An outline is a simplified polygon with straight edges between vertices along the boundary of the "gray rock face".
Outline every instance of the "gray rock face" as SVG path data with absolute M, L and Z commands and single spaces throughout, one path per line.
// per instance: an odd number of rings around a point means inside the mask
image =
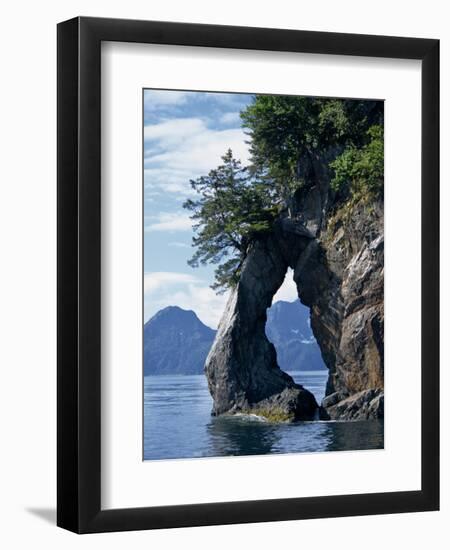
M 355 420 L 382 418 L 384 401 L 384 314 L 383 299 L 384 277 L 383 203 L 379 202 L 367 207 L 361 202 L 350 207 L 334 204 L 329 185 L 329 176 L 324 159 L 315 159 L 312 168 L 316 182 L 298 193 L 289 211 L 277 223 L 272 234 L 252 244 L 243 266 L 240 280 L 230 297 L 205 366 L 209 387 L 214 403 L 214 414 L 254 411 L 274 419 L 296 420 L 314 417 L 318 405 L 311 393 L 294 383 L 293 379 L 277 367 L 275 348 L 265 337 L 266 310 L 271 304 L 272 298 L 282 283 L 288 267 L 292 267 L 301 302 L 311 308 L 311 326 L 329 373 L 326 396 L 320 411 L 323 418 Z
M 383 415 L 383 399 L 379 399 L 379 406 L 367 408 L 360 399 L 356 405 L 366 412 L 359 414 L 346 412 L 349 397 L 373 390 L 381 394 L 384 388 L 384 248 L 382 204 L 375 204 L 369 212 L 363 205 L 356 206 L 348 218 L 330 225 L 299 259 L 294 271 L 294 278 L 297 283 L 301 300 L 311 308 L 311 325 L 329 372 L 326 395 L 339 395 L 346 401 L 342 408 L 335 405 L 328 411 L 327 399 L 323 404 L 332 419 L 348 419 L 379 418 Z
M 322 419 L 355 420 L 383 419 L 384 415 L 384 392 L 380 389 L 369 389 L 357 393 L 347 397 L 340 392 L 336 392 L 323 399 L 320 415 Z
M 287 421 L 313 418 L 318 406 L 313 395 L 298 384 L 277 366 L 275 347 L 268 340 L 265 333 L 266 311 L 271 304 L 272 298 L 282 283 L 288 266 L 280 252 L 273 236 L 254 243 L 244 263 L 239 283 L 230 296 L 212 348 L 206 361 L 205 370 L 211 395 L 214 403 L 213 414 L 244 412 L 260 414 L 271 420 L 283 420 Z

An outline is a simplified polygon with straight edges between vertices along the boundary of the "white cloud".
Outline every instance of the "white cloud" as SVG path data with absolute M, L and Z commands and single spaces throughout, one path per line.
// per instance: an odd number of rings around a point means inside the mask
M 285 301 L 290 302 L 294 301 L 298 298 L 298 294 L 296 285 L 293 279 L 293 272 L 290 267 L 287 272 L 284 280 L 277 292 L 272 299 L 272 303 L 279 301 Z
M 145 195 L 150 197 L 167 193 L 185 198 L 194 193 L 189 182 L 195 176 L 183 170 L 178 170 L 169 167 L 157 166 L 157 167 L 144 169 L 144 177 Z
M 188 214 L 175 213 L 171 212 L 162 212 L 152 217 L 153 221 L 144 227 L 144 232 L 163 231 L 192 231 L 192 221 Z
M 217 130 L 208 128 L 204 119 L 196 118 L 179 118 L 164 121 L 160 123 L 145 126 L 144 131 L 145 140 L 144 181 L 146 189 L 157 189 L 161 192 L 174 193 L 186 196 L 192 193 L 189 181 L 207 173 L 221 163 L 221 158 L 230 147 L 233 151 L 234 156 L 239 159 L 246 165 L 249 161 L 249 155 L 248 146 L 245 142 L 247 138 L 240 127 Z
M 240 115 L 239 111 L 235 111 L 237 112 L 228 112 L 223 114 L 219 119 L 221 123 L 226 124 L 240 124 Z
M 152 124 L 144 126 L 144 140 L 147 141 L 158 140 L 158 148 L 165 148 L 182 142 L 186 136 L 191 136 L 197 134 L 205 129 L 205 124 L 200 118 L 175 118 L 173 119 L 164 121 L 156 124 Z
M 189 94 L 188 92 L 179 91 L 171 90 L 144 90 L 144 105 L 146 111 L 154 110 L 163 106 L 171 106 L 183 104 L 187 101 Z
M 175 272 L 154 272 L 144 274 L 144 316 L 146 320 L 165 307 L 175 305 L 184 309 L 192 310 L 197 314 L 201 321 L 212 328 L 216 328 L 224 310 L 228 294 L 218 295 L 210 288 L 206 282 L 193 275 Z
M 163 287 L 181 284 L 194 283 L 201 282 L 196 276 L 185 273 L 173 272 L 148 272 L 144 274 L 144 293 L 147 294 L 158 290 Z

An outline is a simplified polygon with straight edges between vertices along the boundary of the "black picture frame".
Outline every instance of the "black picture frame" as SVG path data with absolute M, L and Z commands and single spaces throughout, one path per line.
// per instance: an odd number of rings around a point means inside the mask
M 78 17 L 58 24 L 58 124 L 57 131 L 58 153 L 58 299 L 57 504 L 57 525 L 77 533 L 85 533 L 331 517 L 439 510 L 439 40 L 425 39 L 179 23 Z M 279 51 L 422 60 L 422 192 L 422 229 L 421 414 L 421 491 L 413 491 L 215 503 L 101 510 L 101 423 L 100 406 L 101 384 L 100 353 L 101 320 L 100 223 L 101 202 L 100 181 L 101 151 L 100 147 L 101 103 L 100 76 L 101 67 L 100 52 L 102 41 L 111 41 Z

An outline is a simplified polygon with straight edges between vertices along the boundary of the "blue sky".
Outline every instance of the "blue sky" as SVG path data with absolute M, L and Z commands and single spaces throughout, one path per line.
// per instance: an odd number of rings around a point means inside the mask
M 207 173 L 221 163 L 220 157 L 231 147 L 236 158 L 247 164 L 249 156 L 247 138 L 240 124 L 239 112 L 253 100 L 249 94 L 152 90 L 144 90 L 144 305 L 144 320 L 148 319 L 164 306 L 173 305 L 194 310 L 202 321 L 216 329 L 228 295 L 218 295 L 209 287 L 213 281 L 213 267 L 191 268 L 186 262 L 194 254 L 191 244 L 193 232 L 189 213 L 181 207 L 185 199 L 193 194 L 189 181 Z M 296 296 L 291 277 L 283 286 L 276 298 L 293 300 Z

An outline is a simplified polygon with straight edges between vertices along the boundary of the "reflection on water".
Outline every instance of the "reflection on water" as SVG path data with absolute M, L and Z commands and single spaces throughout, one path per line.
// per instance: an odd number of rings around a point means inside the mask
M 221 417 L 212 419 L 207 427 L 213 456 L 242 455 L 254 455 L 274 453 L 310 452 L 371 449 L 383 447 L 383 423 L 379 421 L 363 422 L 307 422 L 295 424 L 274 424 L 258 421 L 250 421 L 246 419 Z
M 236 455 L 255 455 L 271 453 L 273 448 L 276 446 L 280 438 L 279 431 L 271 426 L 264 426 L 263 422 L 249 418 L 235 418 L 220 417 L 212 419 L 207 428 L 213 455 L 217 456 Z
M 273 424 L 254 417 L 212 417 L 210 413 L 212 404 L 204 376 L 145 376 L 144 387 L 144 459 L 148 460 L 174 458 L 188 458 L 214 456 L 259 455 L 273 453 L 314 452 L 371 449 L 383 449 L 383 421 L 347 422 L 303 422 L 292 424 Z M 327 372 L 290 372 L 298 383 L 302 384 L 312 392 L 319 403 L 324 396 Z

